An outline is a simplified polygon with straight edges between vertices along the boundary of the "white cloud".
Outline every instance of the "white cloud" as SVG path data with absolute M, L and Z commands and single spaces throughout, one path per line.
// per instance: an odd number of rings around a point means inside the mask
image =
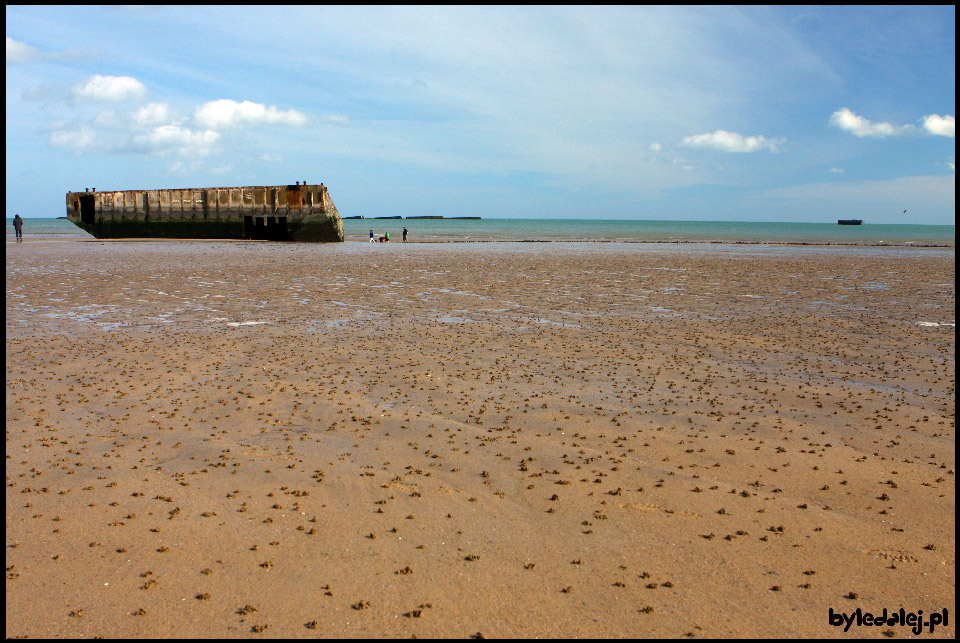
M 161 155 L 173 152 L 185 158 L 202 158 L 209 155 L 220 138 L 220 133 L 209 130 L 193 130 L 174 123 L 147 127 L 133 120 L 126 121 L 110 111 L 101 113 L 90 125 L 70 126 L 62 124 L 49 135 L 49 145 L 69 150 L 76 154 L 116 154 L 129 153 L 148 154 L 152 153 Z
M 65 148 L 73 151 L 77 154 L 97 151 L 97 142 L 95 132 L 85 126 L 75 130 L 59 130 L 52 132 L 49 139 L 49 143 L 54 146 Z
M 11 64 L 50 61 L 66 61 L 77 60 L 82 58 L 81 54 L 75 50 L 67 50 L 55 52 L 43 52 L 25 43 L 13 39 L 8 36 L 6 38 L 6 63 Z
M 914 128 L 910 125 L 896 126 L 886 122 L 876 123 L 854 113 L 848 107 L 844 107 L 830 115 L 830 124 L 853 134 L 858 137 L 875 137 L 882 138 L 906 133 Z
M 322 117 L 322 121 L 326 124 L 334 125 L 339 126 L 344 126 L 349 125 L 350 121 L 350 117 L 348 115 L 336 114 L 327 114 Z
M 8 36 L 6 39 L 6 63 L 13 63 L 28 62 L 39 58 L 40 54 L 37 50 L 24 43 L 14 40 Z
M 97 101 L 118 101 L 142 98 L 146 93 L 146 87 L 136 79 L 128 76 L 108 76 L 94 75 L 85 81 L 76 85 L 73 90 L 74 97 L 78 99 L 85 99 Z
M 205 103 L 196 108 L 193 120 L 202 127 L 217 129 L 232 127 L 241 125 L 282 124 L 297 127 L 305 125 L 307 120 L 305 115 L 296 110 L 292 109 L 285 111 L 278 110 L 275 106 L 267 106 L 249 101 L 238 102 L 230 99 L 220 99 Z
M 932 134 L 954 138 L 955 136 L 955 117 L 951 115 L 941 116 L 935 114 L 924 117 L 923 128 Z
M 60 123 L 52 127 L 48 141 L 51 146 L 63 148 L 78 154 L 143 154 L 160 155 L 175 154 L 185 161 L 175 166 L 181 169 L 197 167 L 196 163 L 212 154 L 224 142 L 221 130 L 232 125 L 267 123 L 301 125 L 306 123 L 306 116 L 295 110 L 281 111 L 272 106 L 268 107 L 247 101 L 213 101 L 196 107 L 193 123 L 177 117 L 174 109 L 167 102 L 152 102 L 131 110 L 102 109 L 95 117 L 72 123 Z M 94 77 L 76 88 L 90 88 L 88 95 L 101 97 L 133 95 L 141 84 L 131 78 L 117 77 Z M 270 162 L 282 162 L 282 156 L 270 157 Z M 347 117 L 337 117 L 332 122 L 346 122 Z M 230 137 L 236 143 L 238 134 Z
M 199 131 L 194 131 L 176 124 L 168 124 L 156 127 L 147 133 L 135 137 L 135 141 L 146 148 L 158 151 L 176 149 L 182 154 L 204 156 L 209 153 L 211 147 L 220 137 L 219 133 L 211 130 Z
M 755 136 L 745 137 L 739 133 L 719 130 L 709 134 L 703 134 L 685 137 L 681 144 L 688 147 L 706 147 L 728 152 L 752 152 L 765 149 L 776 152 L 777 146 L 785 139 L 768 139 L 763 136 Z
M 846 171 L 845 170 L 841 168 L 831 168 L 829 171 L 832 173 L 838 174 L 842 174 Z
M 133 118 L 136 123 L 147 125 L 158 124 L 170 120 L 170 113 L 169 106 L 165 103 L 151 103 L 140 108 L 134 113 Z
M 654 152 L 659 152 L 663 149 L 661 144 L 657 142 L 654 142 L 650 144 L 649 149 Z

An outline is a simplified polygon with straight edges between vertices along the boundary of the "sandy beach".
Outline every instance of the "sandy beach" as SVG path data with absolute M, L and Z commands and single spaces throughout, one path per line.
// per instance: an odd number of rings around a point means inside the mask
M 949 624 L 919 637 L 955 636 L 955 249 L 589 244 L 277 244 L 250 242 L 30 242 L 6 248 L 6 636 L 13 637 L 732 637 L 915 636 L 907 626 L 832 628 L 827 612 L 949 611 Z

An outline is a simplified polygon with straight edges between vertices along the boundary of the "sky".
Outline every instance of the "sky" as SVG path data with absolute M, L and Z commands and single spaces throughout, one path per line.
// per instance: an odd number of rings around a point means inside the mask
M 325 183 L 342 216 L 432 215 L 513 218 L 829 222 L 858 217 L 868 223 L 955 224 L 955 6 L 532 7 L 26 6 L 6 6 L 6 216 L 64 217 L 67 191 Z

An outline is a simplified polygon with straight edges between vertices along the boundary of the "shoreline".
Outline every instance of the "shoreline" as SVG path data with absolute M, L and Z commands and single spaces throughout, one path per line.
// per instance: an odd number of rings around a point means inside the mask
M 617 239 L 613 240 L 599 239 L 437 239 L 425 240 L 409 241 L 405 243 L 612 243 L 635 244 L 701 244 L 724 245 L 774 245 L 797 246 L 841 246 L 864 247 L 920 247 L 943 248 L 955 248 L 955 244 L 926 244 L 903 242 L 905 243 L 853 243 L 831 242 L 814 242 L 748 241 L 710 240 L 629 240 Z
M 734 245 L 805 246 L 842 247 L 883 247 L 906 248 L 956 248 L 955 244 L 920 243 L 856 242 L 782 241 L 697 240 L 654 240 L 632 239 L 467 239 L 449 238 L 451 239 L 423 239 L 389 242 L 392 245 L 417 244 L 494 243 L 538 243 L 629 244 Z M 105 243 L 110 242 L 128 243 L 143 242 L 171 242 L 249 243 L 273 245 L 295 245 L 329 247 L 338 244 L 315 244 L 287 241 L 275 241 L 240 239 L 164 238 L 115 238 L 95 239 L 74 238 L 66 239 L 44 238 L 26 238 L 22 243 L 63 242 Z M 343 244 L 368 244 L 369 240 L 359 239 L 344 239 Z M 17 243 L 13 238 L 7 238 L 7 243 Z
M 863 226 L 840 226 L 822 223 L 723 222 L 532 219 L 445 220 L 422 219 L 406 223 L 411 233 L 409 243 L 504 243 L 649 244 L 782 245 L 955 247 L 955 225 L 872 224 Z M 24 232 L 28 240 L 36 235 L 93 240 L 68 220 L 27 219 Z M 400 225 L 381 220 L 381 227 L 371 221 L 344 219 L 345 240 L 355 242 L 368 242 L 370 226 L 380 228 L 380 235 L 389 229 L 395 243 L 401 243 Z

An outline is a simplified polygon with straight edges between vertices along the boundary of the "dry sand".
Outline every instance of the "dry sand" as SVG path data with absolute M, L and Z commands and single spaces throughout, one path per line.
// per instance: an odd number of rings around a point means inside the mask
M 7 244 L 6 373 L 6 636 L 11 637 L 425 637 L 840 636 L 827 622 L 828 611 L 955 611 L 955 251 L 589 244 L 295 245 L 260 243 L 76 242 Z M 907 627 L 853 627 L 846 636 L 914 636 Z M 954 636 L 954 619 L 932 636 Z

